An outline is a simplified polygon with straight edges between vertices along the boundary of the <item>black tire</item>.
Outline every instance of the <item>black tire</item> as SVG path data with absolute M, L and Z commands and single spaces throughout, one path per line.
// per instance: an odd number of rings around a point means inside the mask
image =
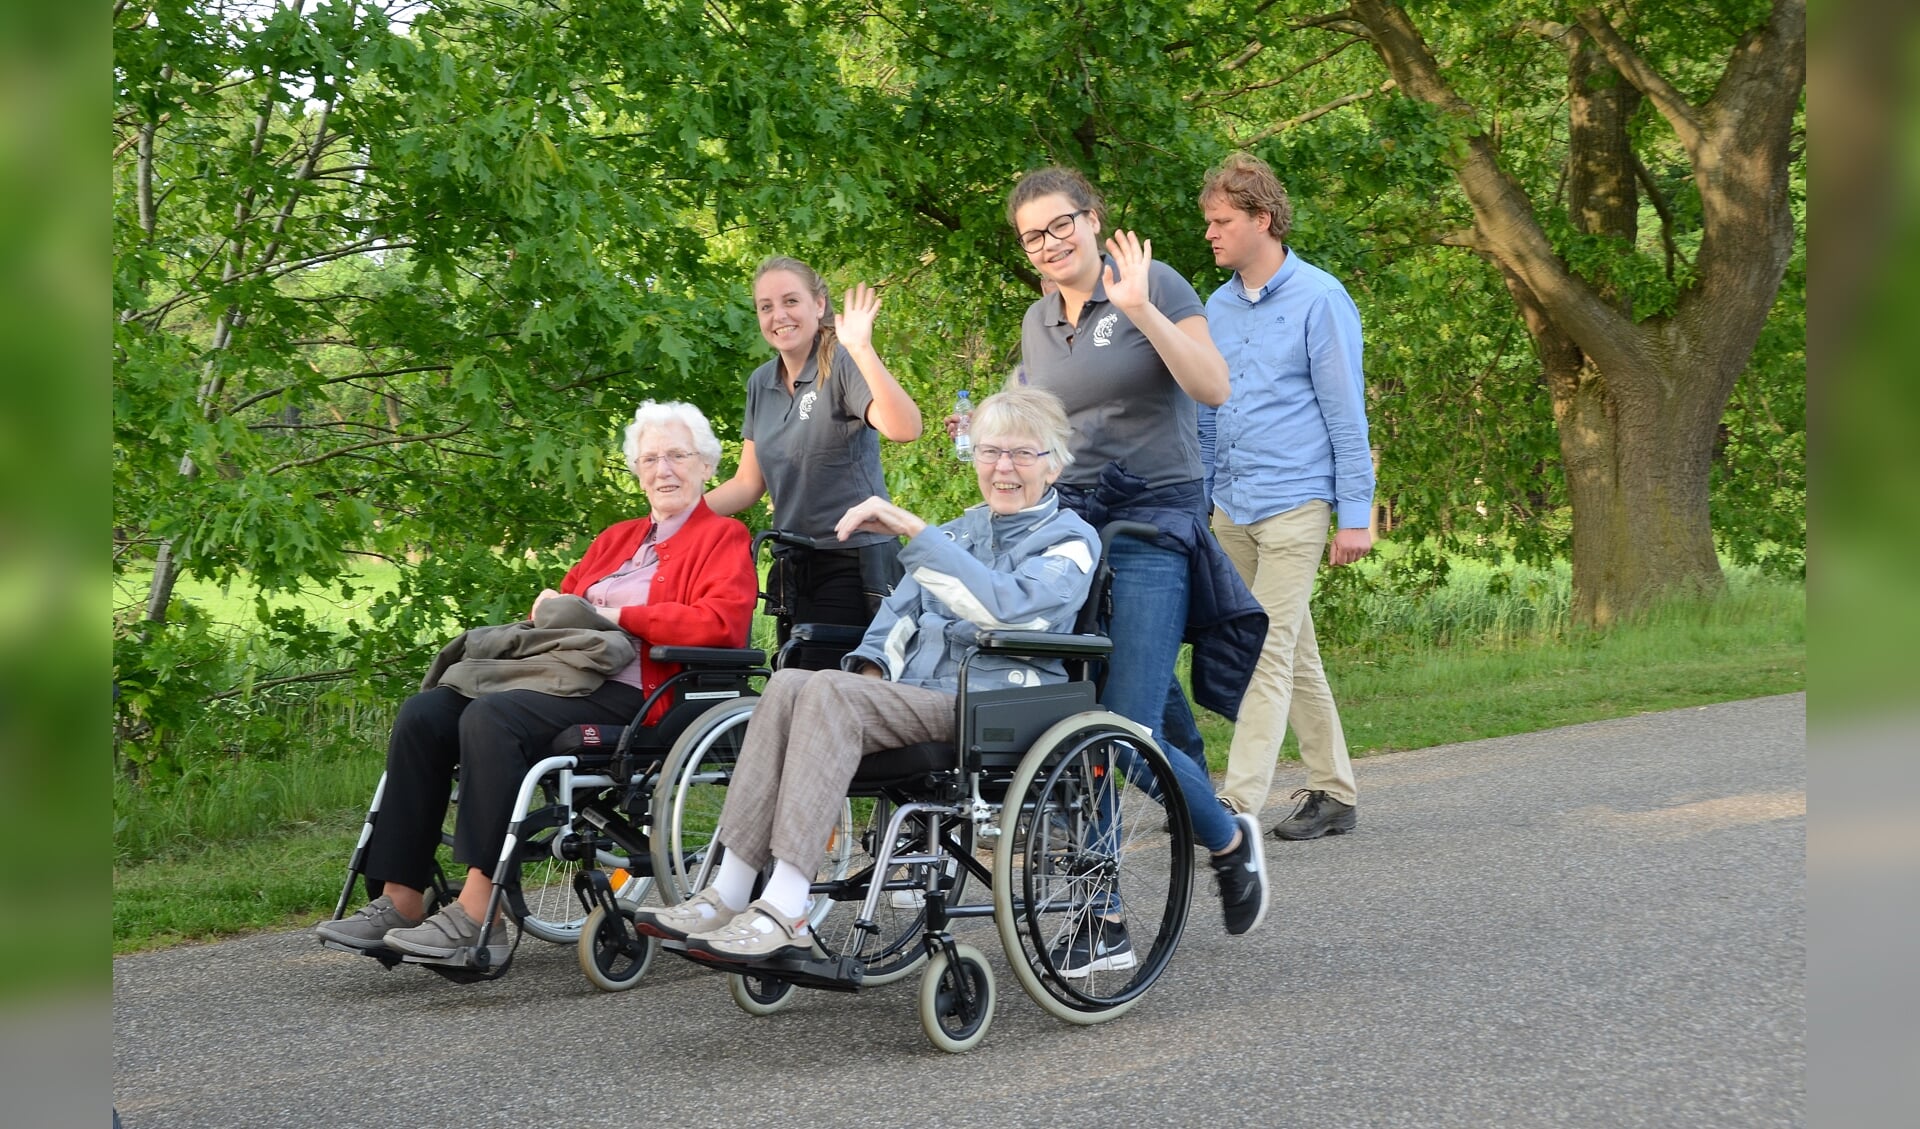
M 950 1053 L 963 1053 L 974 1048 L 985 1036 L 992 1021 L 998 997 L 994 974 L 979 950 L 968 944 L 956 944 L 951 957 L 945 950 L 934 952 L 923 975 L 919 997 L 919 1015 L 924 1032 L 935 1047 Z
M 771 1015 L 783 1009 L 791 1003 L 798 989 L 793 983 L 778 978 L 750 973 L 733 973 L 728 975 L 729 993 L 735 1004 L 748 1014 L 758 1017 Z
M 994 859 L 995 920 L 1013 970 L 1028 994 L 1052 1015 L 1077 1025 L 1104 1022 L 1128 1011 L 1167 967 L 1183 931 L 1192 893 L 1192 847 L 1189 818 L 1170 764 L 1145 729 L 1106 711 L 1090 711 L 1057 723 L 1030 749 L 1014 774 L 1001 815 L 1002 838 Z M 1070 976 L 1054 962 L 1053 950 L 1090 926 L 1095 915 L 1117 905 L 1123 913 L 1132 947 L 1131 965 Z
M 617 903 L 617 916 L 607 914 L 603 907 L 596 907 L 586 919 L 576 945 L 577 959 L 586 978 L 603 992 L 625 991 L 637 985 L 649 969 L 659 943 L 652 937 L 638 937 L 643 950 L 637 960 L 622 942 L 634 939 L 631 924 L 636 904 L 621 898 Z

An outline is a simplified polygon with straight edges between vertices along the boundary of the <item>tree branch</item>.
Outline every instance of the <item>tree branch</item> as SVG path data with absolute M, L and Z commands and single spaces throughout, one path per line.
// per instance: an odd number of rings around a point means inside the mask
M 470 429 L 470 425 L 464 424 L 450 431 L 431 434 L 396 438 L 392 437 L 373 439 L 349 445 L 303 459 L 284 462 L 270 469 L 266 474 L 275 475 L 284 471 L 313 465 L 360 450 L 372 447 L 395 446 L 404 443 L 430 442 L 458 437 Z
M 1297 17 L 1287 21 L 1287 27 L 1297 30 L 1312 28 L 1337 31 L 1362 39 L 1370 37 L 1370 28 L 1357 16 L 1354 8 L 1348 8 L 1316 16 Z
M 1230 142 L 1235 148 L 1244 149 L 1249 148 L 1285 131 L 1306 123 L 1340 108 L 1395 88 L 1395 80 L 1389 79 L 1378 88 L 1347 94 L 1277 123 L 1247 138 L 1230 138 Z
M 1631 325 L 1584 280 L 1567 268 L 1542 229 L 1528 194 L 1502 167 L 1494 145 L 1477 119 L 1475 108 L 1456 93 L 1402 6 L 1382 0 L 1356 0 L 1351 11 L 1365 26 L 1374 49 L 1404 92 L 1438 111 L 1460 131 L 1460 152 L 1454 174 L 1474 214 L 1474 228 L 1490 256 L 1553 313 L 1558 326 L 1592 354 L 1611 356 L 1607 369 L 1624 373 L 1643 370 L 1638 352 L 1645 346 Z
M 204 701 L 211 702 L 229 699 L 253 692 L 289 685 L 343 680 L 358 674 L 357 668 L 340 668 L 331 670 L 319 671 L 255 681 L 210 695 Z M 399 659 L 391 659 L 379 665 L 389 670 L 399 667 Z
M 1466 249 L 1482 255 L 1491 255 L 1491 248 L 1473 227 L 1439 234 L 1433 239 L 1436 245 Z
M 1617 71 L 1652 102 L 1669 124 L 1695 164 L 1700 164 L 1703 132 L 1698 112 L 1671 84 L 1626 43 L 1603 13 L 1597 7 L 1581 8 L 1576 14 L 1578 20 Z
M 1643 162 L 1635 154 L 1633 161 L 1635 175 L 1644 190 L 1661 221 L 1661 236 L 1665 254 L 1665 277 L 1671 282 L 1674 276 L 1678 251 L 1674 233 L 1676 220 L 1669 201 L 1661 191 Z
M 1362 43 L 1361 39 L 1353 38 L 1346 40 L 1315 58 L 1279 77 L 1247 85 L 1209 97 L 1199 90 L 1188 95 L 1185 99 L 1201 108 L 1207 108 L 1218 105 L 1248 93 L 1284 84 L 1325 63 L 1352 47 Z
M 395 369 L 352 373 L 328 378 L 319 383 L 324 386 L 365 379 L 375 379 L 421 372 L 438 371 L 450 371 L 451 365 L 423 365 Z M 284 394 L 292 389 L 293 385 L 282 385 L 244 398 L 226 409 L 226 414 L 232 415 L 256 403 Z

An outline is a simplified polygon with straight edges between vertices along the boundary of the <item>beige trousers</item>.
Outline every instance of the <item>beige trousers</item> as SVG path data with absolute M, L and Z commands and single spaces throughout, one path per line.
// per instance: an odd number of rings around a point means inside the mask
M 926 741 L 951 741 L 955 734 L 955 695 L 838 670 L 782 669 L 771 676 L 752 715 L 722 812 L 718 837 L 726 848 L 756 869 L 765 869 L 772 857 L 788 862 L 810 876 L 823 861 L 827 840 L 862 756 Z
M 1308 774 L 1308 786 L 1347 804 L 1356 803 L 1356 787 L 1346 740 L 1319 654 L 1310 612 L 1310 599 L 1317 569 L 1327 550 L 1330 508 L 1324 501 L 1315 501 L 1248 525 L 1238 525 L 1216 508 L 1211 521 L 1216 538 L 1270 619 L 1268 632 L 1241 706 L 1230 749 L 1221 796 L 1238 811 L 1257 813 L 1265 807 L 1281 744 L 1289 722 L 1294 729 Z

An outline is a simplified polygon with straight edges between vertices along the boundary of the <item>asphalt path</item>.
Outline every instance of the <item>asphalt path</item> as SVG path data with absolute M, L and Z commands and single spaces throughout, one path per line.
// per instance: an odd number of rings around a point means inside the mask
M 582 979 L 572 951 L 528 939 L 503 980 L 471 986 L 322 949 L 305 933 L 276 934 L 121 958 L 114 963 L 115 1101 L 126 1128 L 365 1126 L 1029 1126 L 1785 1126 L 1805 1122 L 1805 700 L 1793 695 L 1674 711 L 1364 759 L 1358 832 L 1306 843 L 1267 841 L 1274 903 L 1259 931 L 1227 937 L 1203 868 L 1188 930 L 1171 968 L 1135 1010 L 1111 1024 L 1079 1029 L 1052 1019 L 1020 991 L 988 922 L 961 922 L 957 931 L 997 962 L 1000 1007 L 983 1044 L 966 1056 L 936 1052 L 918 1029 L 917 978 L 853 995 L 807 992 L 778 1016 L 755 1019 L 734 1008 L 718 975 L 664 955 L 637 990 L 606 996 Z M 1301 771 L 1283 764 L 1265 823 L 1282 819 Z

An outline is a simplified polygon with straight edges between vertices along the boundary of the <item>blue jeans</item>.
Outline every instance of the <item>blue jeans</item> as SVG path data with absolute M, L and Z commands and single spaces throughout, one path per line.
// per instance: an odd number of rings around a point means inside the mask
M 1134 538 L 1117 538 L 1108 555 L 1113 574 L 1112 621 L 1107 630 L 1115 645 L 1101 702 L 1105 707 L 1150 729 L 1167 756 L 1182 790 L 1199 841 L 1211 851 L 1225 850 L 1235 834 L 1236 824 L 1216 798 L 1205 764 L 1204 744 L 1176 675 L 1176 665 L 1188 611 L 1189 566 L 1186 554 Z

